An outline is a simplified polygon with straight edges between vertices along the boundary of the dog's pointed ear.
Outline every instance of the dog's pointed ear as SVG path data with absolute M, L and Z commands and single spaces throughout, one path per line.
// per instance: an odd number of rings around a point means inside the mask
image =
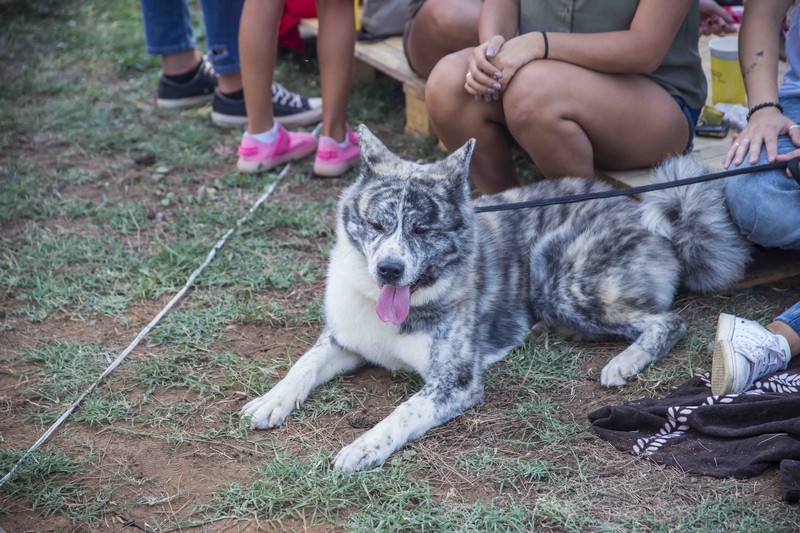
M 357 130 L 361 155 L 362 167 L 362 171 L 369 171 L 379 174 L 386 173 L 387 169 L 395 168 L 403 161 L 388 149 L 364 124 L 360 124 Z
M 444 167 L 443 170 L 444 175 L 450 176 L 457 178 L 466 183 L 468 179 L 470 162 L 476 142 L 474 138 L 471 138 L 461 147 L 452 153 L 440 163 Z

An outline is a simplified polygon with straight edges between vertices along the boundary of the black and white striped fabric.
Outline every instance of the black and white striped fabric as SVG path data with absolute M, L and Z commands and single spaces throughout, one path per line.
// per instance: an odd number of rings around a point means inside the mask
M 786 370 L 765 376 L 744 393 L 721 396 L 711 395 L 709 374 L 698 375 L 665 399 L 644 399 L 617 406 L 608 406 L 588 414 L 593 428 L 598 435 L 618 448 L 659 463 L 677 467 L 686 472 L 721 477 L 748 478 L 780 465 L 784 498 L 796 502 L 800 497 L 800 358 L 795 358 Z

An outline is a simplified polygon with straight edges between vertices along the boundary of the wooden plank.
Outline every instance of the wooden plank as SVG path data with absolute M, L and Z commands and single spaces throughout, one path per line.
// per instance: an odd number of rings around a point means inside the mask
M 800 276 L 800 251 L 792 251 L 777 249 L 764 249 L 757 251 L 754 255 L 754 259 L 747 271 L 743 280 L 736 285 L 737 288 L 743 288 L 770 283 L 793 277 Z

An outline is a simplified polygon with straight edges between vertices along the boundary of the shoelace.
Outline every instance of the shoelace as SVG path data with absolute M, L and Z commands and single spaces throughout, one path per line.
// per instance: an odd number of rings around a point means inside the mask
M 784 359 L 774 337 L 768 337 L 763 344 L 751 343 L 744 339 L 740 339 L 740 343 L 744 344 L 745 349 L 740 353 L 752 363 L 752 367 L 750 377 L 751 382 L 767 374 L 775 371 L 783 367 Z
M 212 77 L 216 75 L 213 66 L 212 62 L 205 56 L 204 56 L 201 62 L 201 69 L 205 77 Z
M 272 83 L 272 98 L 273 102 L 277 101 L 280 105 L 296 107 L 302 107 L 302 101 L 300 95 L 287 90 L 283 86 L 276 82 Z

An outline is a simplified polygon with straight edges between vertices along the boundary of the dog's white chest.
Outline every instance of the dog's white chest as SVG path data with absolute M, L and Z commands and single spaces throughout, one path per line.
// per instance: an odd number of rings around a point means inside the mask
M 343 284 L 329 282 L 325 305 L 327 322 L 336 339 L 341 345 L 363 357 L 369 362 L 393 371 L 402 370 L 414 371 L 424 377 L 427 373 L 430 359 L 431 335 L 418 333 L 410 334 L 400 334 L 400 327 L 380 321 L 375 311 L 375 303 L 350 290 Z

